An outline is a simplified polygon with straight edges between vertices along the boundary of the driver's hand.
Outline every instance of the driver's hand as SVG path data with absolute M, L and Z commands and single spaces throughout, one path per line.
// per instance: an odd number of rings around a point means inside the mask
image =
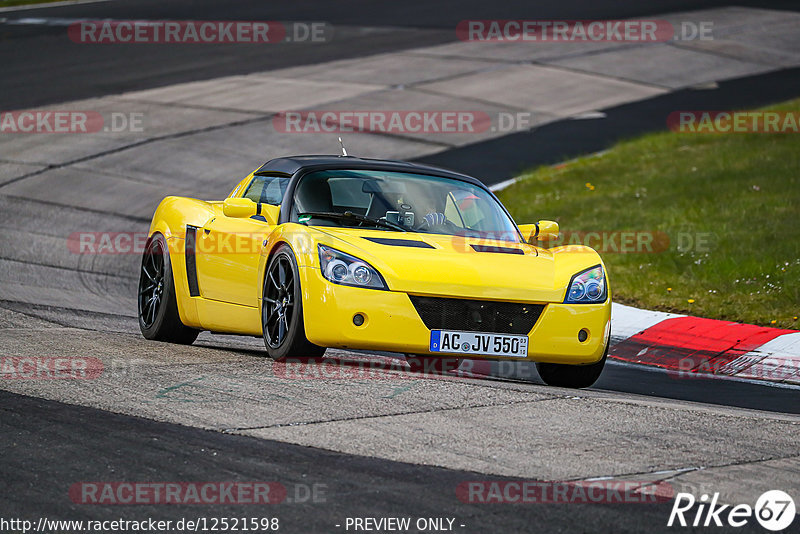
M 428 227 L 432 227 L 444 224 L 447 220 L 446 216 L 442 213 L 438 212 L 428 213 L 423 219 L 423 223 Z

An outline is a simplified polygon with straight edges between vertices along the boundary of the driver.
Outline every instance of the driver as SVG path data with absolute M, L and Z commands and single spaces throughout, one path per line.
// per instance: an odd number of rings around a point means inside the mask
M 421 220 L 421 226 L 425 228 L 431 228 L 443 225 L 448 221 L 444 213 L 438 212 L 430 212 Z
M 436 199 L 432 196 L 427 195 L 421 198 L 425 200 L 417 206 L 417 213 L 425 213 L 420 222 L 419 229 L 422 230 L 435 228 L 444 225 L 447 221 L 445 214 L 438 209 Z

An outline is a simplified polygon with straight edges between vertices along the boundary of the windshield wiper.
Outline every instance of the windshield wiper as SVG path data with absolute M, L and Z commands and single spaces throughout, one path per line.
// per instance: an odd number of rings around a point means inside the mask
M 312 217 L 327 218 L 337 220 L 352 220 L 363 223 L 368 223 L 377 226 L 405 232 L 409 230 L 398 224 L 390 222 L 386 220 L 375 219 L 348 211 L 342 213 L 338 212 L 305 212 L 298 215 L 298 218 L 307 216 Z

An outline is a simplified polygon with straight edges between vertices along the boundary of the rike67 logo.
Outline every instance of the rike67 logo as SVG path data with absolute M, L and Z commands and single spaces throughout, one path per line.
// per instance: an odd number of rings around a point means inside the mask
M 719 493 L 714 493 L 710 501 L 708 494 L 703 494 L 698 501 L 691 493 L 677 493 L 667 524 L 668 527 L 676 526 L 687 527 L 722 527 L 725 523 L 732 527 L 742 527 L 748 524 L 754 517 L 763 528 L 772 531 L 782 531 L 789 527 L 795 518 L 796 508 L 792 497 L 780 490 L 771 490 L 762 494 L 757 500 L 754 508 L 747 504 L 730 505 L 719 503 Z

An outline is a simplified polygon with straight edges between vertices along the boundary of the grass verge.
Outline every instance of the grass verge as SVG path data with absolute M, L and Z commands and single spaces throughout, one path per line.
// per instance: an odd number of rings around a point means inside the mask
M 622 142 L 600 155 L 581 158 L 560 166 L 538 168 L 498 194 L 519 223 L 548 219 L 558 221 L 567 242 L 586 241 L 584 237 L 570 232 L 653 232 L 656 245 L 665 244 L 661 252 L 616 253 L 593 236 L 588 242 L 601 245 L 599 251 L 606 263 L 614 300 L 640 307 L 777 327 L 800 328 L 797 317 L 800 313 L 800 133 L 767 134 L 763 133 L 710 134 L 661 132 Z M 773 111 L 800 111 L 800 99 L 764 108 Z

